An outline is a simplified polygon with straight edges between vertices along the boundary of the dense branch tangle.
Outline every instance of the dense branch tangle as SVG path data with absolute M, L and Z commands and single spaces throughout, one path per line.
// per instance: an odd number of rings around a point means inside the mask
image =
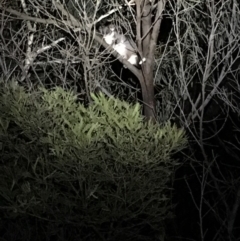
M 84 41 L 80 41 L 79 45 L 84 49 L 85 53 L 86 58 L 90 52 L 85 50 L 90 50 L 94 44 L 94 40 L 110 51 L 113 56 L 117 58 L 136 76 L 140 83 L 141 87 L 144 106 L 144 113 L 147 119 L 155 119 L 155 107 L 153 83 L 153 77 L 154 55 L 157 40 L 161 23 L 162 15 L 167 0 L 139 0 L 127 2 L 126 0 L 120 4 L 98 0 L 96 1 L 85 1 L 81 0 L 77 1 L 62 1 L 54 0 L 47 2 L 36 0 L 25 1 L 25 0 L 18 1 L 22 8 L 22 11 L 13 6 L 6 7 L 2 4 L 1 8 L 3 9 L 5 15 L 10 14 L 27 22 L 29 26 L 29 32 L 36 28 L 36 23 L 52 25 L 60 29 L 64 29 L 68 34 L 78 33 Z M 107 44 L 97 32 L 96 26 L 101 24 L 105 21 L 112 21 L 118 19 L 122 19 L 126 22 L 121 11 L 122 5 L 127 9 L 136 25 L 136 37 L 135 41 L 137 47 L 136 51 L 141 59 L 147 59 L 138 69 L 128 61 L 120 56 L 118 52 L 113 48 Z M 43 52 L 44 50 L 56 45 L 59 41 L 63 41 L 63 38 L 59 39 L 53 39 L 52 44 L 39 48 L 37 51 L 30 47 L 34 41 L 29 39 L 28 44 L 28 50 L 26 54 L 25 67 L 26 77 L 30 65 L 33 64 L 39 52 Z M 92 69 L 91 61 L 84 61 L 88 63 L 85 69 L 87 73 Z M 24 77 L 20 80 L 24 81 Z M 88 83 L 85 84 L 87 88 Z

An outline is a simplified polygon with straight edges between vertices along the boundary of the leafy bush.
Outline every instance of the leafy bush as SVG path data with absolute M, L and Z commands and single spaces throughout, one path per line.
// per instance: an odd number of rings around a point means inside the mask
M 1 231 L 7 240 L 151 240 L 150 235 L 161 233 L 163 221 L 168 217 L 170 212 L 169 201 L 169 182 L 175 167 L 178 163 L 170 158 L 172 154 L 182 149 L 186 142 L 183 131 L 168 123 L 163 125 L 146 123 L 140 114 L 140 104 L 132 105 L 113 98 L 109 99 L 100 94 L 99 96 L 92 95 L 93 103 L 87 108 L 77 102 L 77 96 L 60 88 L 49 91 L 45 89 L 30 93 L 15 84 L 7 85 L 2 83 L 0 89 L 0 153 L 1 157 L 0 168 L 0 209 L 2 220 L 5 224 Z

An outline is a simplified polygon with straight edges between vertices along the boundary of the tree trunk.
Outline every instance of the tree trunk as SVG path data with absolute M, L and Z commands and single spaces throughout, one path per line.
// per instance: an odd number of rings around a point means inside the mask
M 156 120 L 156 107 L 154 95 L 153 75 L 153 71 L 149 67 L 148 69 L 146 65 L 144 69 L 144 66 L 142 70 L 143 71 L 143 75 L 141 77 L 140 84 L 141 84 L 143 103 L 143 113 L 147 120 L 151 120 L 155 122 Z

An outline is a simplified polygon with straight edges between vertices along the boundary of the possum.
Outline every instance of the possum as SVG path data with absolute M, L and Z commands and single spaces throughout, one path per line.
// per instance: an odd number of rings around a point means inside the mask
M 129 38 L 128 38 L 122 33 L 121 28 L 112 24 L 109 25 L 104 27 L 100 27 L 99 31 L 103 36 L 103 38 L 108 45 L 111 45 L 114 50 L 119 53 L 119 54 L 122 58 L 127 60 L 127 61 L 133 65 L 139 65 L 139 57 L 137 53 L 137 47 L 133 40 Z

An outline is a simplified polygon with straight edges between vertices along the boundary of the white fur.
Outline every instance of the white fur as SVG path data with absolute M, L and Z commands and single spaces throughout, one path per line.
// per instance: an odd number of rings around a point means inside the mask
M 109 34 L 107 34 L 103 37 L 105 41 L 108 45 L 112 45 L 114 41 L 114 32 L 113 32 Z
M 131 55 L 129 59 L 128 58 L 128 62 L 129 62 L 133 65 L 137 65 L 138 61 L 138 57 L 135 53 L 135 55 Z

